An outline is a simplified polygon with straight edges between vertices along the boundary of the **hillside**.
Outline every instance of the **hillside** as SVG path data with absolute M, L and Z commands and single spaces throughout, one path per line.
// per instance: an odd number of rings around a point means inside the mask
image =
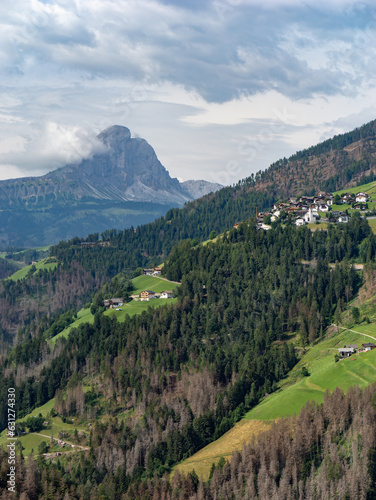
M 0 368 L 0 396 L 6 401 L 8 387 L 17 387 L 15 410 L 19 420 L 27 417 L 42 408 L 58 427 L 68 422 L 84 432 L 90 428 L 89 439 L 82 435 L 81 449 L 57 459 L 20 461 L 19 467 L 36 478 L 33 492 L 25 481 L 22 491 L 33 496 L 57 496 L 58 489 L 74 498 L 143 498 L 144 493 L 156 498 L 165 486 L 170 492 L 192 480 L 196 494 L 199 482 L 197 477 L 167 479 L 173 467 L 211 445 L 216 458 L 229 430 L 233 447 L 240 447 L 241 436 L 254 426 L 242 423 L 242 429 L 233 426 L 246 414 L 277 398 L 305 349 L 313 354 L 328 327 L 339 321 L 347 328 L 353 306 L 361 309 L 355 330 L 373 324 L 372 305 L 360 306 L 373 296 L 373 266 L 376 256 L 376 238 L 367 222 L 356 212 L 347 225 L 329 225 L 326 231 L 311 231 L 308 227 L 296 228 L 288 221 L 276 224 L 268 231 L 258 230 L 252 218 L 256 208 L 269 207 L 277 192 L 258 190 L 260 179 L 252 178 L 186 205 L 183 209 L 172 209 L 154 223 L 126 230 L 110 230 L 84 238 L 74 238 L 50 248 L 50 260 L 25 270 L 19 279 L 0 282 L 1 329 L 18 336 L 18 344 L 2 357 Z M 302 372 L 289 386 L 301 383 L 303 394 L 312 382 L 320 396 L 325 393 L 320 383 L 328 377 L 369 382 L 362 358 L 335 363 L 333 354 L 319 366 L 329 370 L 320 380 L 318 366 L 312 362 L 311 375 L 303 379 Z M 177 297 L 158 307 L 159 298 L 150 306 L 130 299 L 133 292 L 147 287 L 141 268 L 158 266 L 163 262 L 162 278 L 181 284 L 176 290 Z M 322 454 L 316 453 L 317 463 L 309 464 L 305 453 L 289 457 L 305 489 L 311 468 L 322 466 Z M 105 299 L 124 296 L 124 306 L 105 311 Z M 0 429 L 7 427 L 7 405 L 0 405 Z M 352 471 L 343 466 L 338 477 L 347 484 Z M 153 278 L 156 289 L 167 288 L 165 280 Z M 365 392 L 364 405 L 371 416 L 370 393 Z M 368 469 L 364 467 L 363 486 L 370 489 Z M 271 417 L 256 420 L 259 431 Z M 0 450 L 0 462 L 7 462 L 7 453 Z M 42 479 L 54 473 L 55 483 Z M 345 370 L 346 362 L 355 366 L 352 372 Z M 358 272 L 349 263 L 364 264 L 360 268 Z M 221 478 L 222 462 L 214 477 Z M 330 265 L 332 255 L 338 255 L 337 262 Z M 234 229 L 234 221 L 246 220 Z M 0 487 L 4 486 L 4 475 L 0 475 Z M 296 488 L 296 479 L 286 480 Z M 28 453 L 34 444 L 28 441 Z
M 23 418 L 55 398 L 53 417 L 58 425 L 73 418 L 78 430 L 91 428 L 92 452 L 83 455 L 89 469 L 87 473 L 92 485 L 90 493 L 99 495 L 105 481 L 111 498 L 121 498 L 122 493 L 137 499 L 133 491 L 153 477 L 161 477 L 175 465 L 225 434 L 248 411 L 255 407 L 267 393 L 273 393 L 299 359 L 290 338 L 297 334 L 301 345 L 314 344 L 332 320 L 338 303 L 345 309 L 348 301 L 355 298 L 363 278 L 346 263 L 359 257 L 360 245 L 376 240 L 366 221 L 354 216 L 349 223 L 326 232 L 312 232 L 308 229 L 281 225 L 267 232 L 257 230 L 253 224 L 245 224 L 204 245 L 187 239 L 175 247 L 163 268 L 163 277 L 173 281 L 181 281 L 177 301 L 133 315 L 122 315 L 126 309 L 103 312 L 101 300 L 122 289 L 129 290 L 126 275 L 117 275 L 97 289 L 92 304 L 94 316 L 72 328 L 65 341 L 50 347 L 43 332 L 13 349 L 0 368 L 1 393 L 3 398 L 9 385 L 16 384 L 18 396 L 16 406 L 17 418 Z M 78 455 L 70 451 L 59 464 L 54 460 L 47 466 L 55 469 L 65 489 L 67 484 L 58 467 L 74 478 L 69 487 L 78 498 L 81 484 L 77 470 L 81 467 Z M 345 263 L 332 268 L 326 263 L 330 246 L 340 245 L 343 239 L 351 241 Z M 115 247 L 99 245 L 94 241 L 83 250 L 94 258 L 99 271 L 103 248 L 112 252 Z M 38 461 L 38 475 L 45 474 L 47 465 Z M 145 276 L 134 279 L 140 289 L 145 287 Z M 316 266 L 301 265 L 301 259 L 316 260 Z M 7 425 L 3 406 L 0 414 L 2 426 Z M 105 466 L 107 471 L 103 477 L 96 476 Z M 156 286 L 164 286 L 156 277 Z M 44 491 L 43 481 L 38 491 Z M 30 452 L 32 443 L 26 443 Z M 124 480 L 113 479 L 122 475 Z
M 258 181 L 257 190 L 272 189 L 281 198 L 303 194 L 309 195 L 314 194 L 319 190 L 334 191 L 351 187 L 375 179 L 376 147 L 376 122 L 375 120 L 350 132 L 340 135 L 292 155 L 289 159 L 284 158 L 274 163 L 264 172 L 259 172 L 255 177 Z
M 213 464 L 217 464 L 222 457 L 229 461 L 236 451 L 241 451 L 245 443 L 250 443 L 259 432 L 269 429 L 274 421 L 300 413 L 307 403 L 314 401 L 322 404 L 327 391 L 333 392 L 337 387 L 345 392 L 356 386 L 365 388 L 376 381 L 376 350 L 368 352 L 358 352 L 347 358 L 336 362 L 334 358 L 340 348 L 350 344 L 361 347 L 364 342 L 376 342 L 376 327 L 375 272 L 373 265 L 366 272 L 365 282 L 358 295 L 349 308 L 341 313 L 338 324 L 328 328 L 323 339 L 306 348 L 299 362 L 279 384 L 277 389 L 271 394 L 267 394 L 261 402 L 251 410 L 224 435 L 175 467 L 174 472 L 190 473 L 194 470 L 197 474 L 207 480 Z M 359 309 L 359 319 L 356 323 L 351 312 L 354 307 Z M 301 370 L 307 370 L 305 375 Z
M 32 246 L 53 243 L 57 241 L 104 231 L 109 228 L 122 228 L 144 224 L 166 213 L 168 208 L 182 204 L 193 197 L 188 185 L 187 189 L 169 176 L 157 159 L 151 146 L 141 139 L 131 139 L 129 130 L 124 127 L 113 127 L 100 134 L 102 142 L 110 146 L 110 152 L 83 161 L 78 165 L 70 165 L 37 179 L 25 179 L 0 182 L 2 225 L 0 229 L 0 245 L 14 244 Z M 207 237 L 211 229 L 221 232 L 236 221 L 244 219 L 271 206 L 278 199 L 290 196 L 315 193 L 319 189 L 333 191 L 369 181 L 374 179 L 376 146 L 375 141 L 376 121 L 372 121 L 366 125 L 295 154 L 288 159 L 280 159 L 267 168 L 241 181 L 237 185 L 220 190 L 214 195 L 206 196 L 198 202 L 191 202 L 180 212 L 174 212 L 171 231 L 176 228 L 188 237 Z M 214 190 L 217 186 L 207 185 L 196 190 L 196 180 L 194 192 L 199 195 L 207 189 Z M 166 226 L 159 227 L 157 233 L 168 230 Z M 134 171 L 139 160 L 141 167 Z M 171 221 L 170 214 L 165 220 Z
M 236 451 L 241 451 L 245 443 L 250 443 L 259 432 L 267 430 L 271 427 L 273 421 L 284 417 L 298 415 L 304 406 L 311 401 L 322 403 L 327 390 L 333 392 L 337 387 L 346 392 L 350 387 L 359 386 L 364 388 L 375 382 L 376 376 L 376 350 L 366 353 L 359 353 L 335 363 L 334 357 L 339 348 L 347 344 L 355 344 L 360 347 L 363 342 L 376 342 L 376 322 L 360 326 L 354 326 L 359 333 L 344 328 L 338 333 L 334 329 L 325 339 L 310 347 L 286 378 L 279 384 L 279 388 L 272 394 L 267 396 L 256 406 L 244 415 L 242 419 L 230 430 L 223 436 L 177 466 L 174 470 L 188 474 L 194 470 L 199 476 L 207 480 L 213 464 L 217 464 L 222 457 L 229 461 Z M 309 376 L 302 375 L 303 366 L 308 370 Z M 365 335 L 373 334 L 373 339 L 362 335 L 365 332 L 370 332 Z

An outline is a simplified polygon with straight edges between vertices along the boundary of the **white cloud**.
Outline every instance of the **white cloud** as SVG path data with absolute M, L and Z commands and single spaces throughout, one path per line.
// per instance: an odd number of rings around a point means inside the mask
M 67 164 L 79 162 L 84 158 L 90 158 L 93 154 L 104 152 L 105 148 L 95 135 L 79 127 L 68 127 L 52 122 L 46 122 L 41 129 L 37 128 L 31 136 L 24 137 L 22 143 L 7 140 L 6 145 L 0 144 L 0 146 L 7 148 L 7 153 L 3 148 L 2 160 L 2 164 L 6 164 L 8 169 L 10 164 L 16 167 L 14 171 L 17 178 L 21 171 L 40 174 L 50 171 Z M 14 150 L 9 144 L 13 142 Z

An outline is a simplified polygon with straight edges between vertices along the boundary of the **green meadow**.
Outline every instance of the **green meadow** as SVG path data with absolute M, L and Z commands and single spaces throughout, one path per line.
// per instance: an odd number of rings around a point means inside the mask
M 104 316 L 113 316 L 115 315 L 118 321 L 121 322 L 125 321 L 127 316 L 131 317 L 136 314 L 140 314 L 144 311 L 148 310 L 149 307 L 154 309 L 163 305 L 172 304 L 177 302 L 177 298 L 173 299 L 153 299 L 149 301 L 137 301 L 133 300 L 130 302 L 122 306 L 118 312 L 116 309 L 110 309 L 104 312 Z
M 346 193 L 353 193 L 355 194 L 359 192 L 364 192 L 370 195 L 371 199 L 368 203 L 368 210 L 372 210 L 376 208 L 376 182 L 372 182 L 370 183 L 337 191 L 332 194 L 336 195 L 337 194 L 342 195 Z M 345 205 L 332 205 L 332 210 L 344 211 L 348 209 L 350 215 L 356 212 L 359 212 L 359 210 L 355 210 L 351 208 L 351 205 L 343 204 Z M 376 223 L 372 220 L 368 221 L 374 233 L 376 233 Z M 367 211 L 360 211 L 360 213 L 364 213 Z
M 327 390 L 333 391 L 338 386 L 345 391 L 350 387 L 356 385 L 364 387 L 376 381 L 376 349 L 370 352 L 356 354 L 347 359 L 340 360 L 336 363 L 334 357 L 338 352 L 338 348 L 348 344 L 356 344 L 359 348 L 363 342 L 374 342 L 371 338 L 340 328 L 339 334 L 337 331 L 330 337 L 309 348 L 300 361 L 282 382 L 278 390 L 266 398 L 250 411 L 225 434 L 176 466 L 173 472 L 177 470 L 186 474 L 194 470 L 201 477 L 208 478 L 212 463 L 217 463 L 222 456 L 228 461 L 236 450 L 241 450 L 244 442 L 248 442 L 261 431 L 267 430 L 273 420 L 290 415 L 298 414 L 307 402 L 314 400 L 322 403 L 324 395 Z M 356 325 L 355 330 L 368 335 L 374 333 L 376 338 L 376 323 L 367 325 Z M 301 374 L 303 366 L 307 368 L 310 375 L 306 377 Z
M 12 275 L 8 278 L 14 281 L 18 281 L 26 277 L 27 273 L 29 272 L 33 265 L 29 265 L 22 268 L 17 271 Z M 52 262 L 46 263 L 47 259 L 43 259 L 35 264 L 35 266 L 37 270 L 41 269 L 42 270 L 46 269 L 48 270 L 53 269 L 57 267 L 57 262 Z
M 81 426 L 75 426 L 74 423 L 63 423 L 60 417 L 53 417 L 51 420 L 51 427 L 43 429 L 37 433 L 30 433 L 13 438 L 17 440 L 22 445 L 24 457 L 30 455 L 31 451 L 38 452 L 38 445 L 44 441 L 48 443 L 51 437 L 51 429 L 54 438 L 58 438 L 59 431 L 64 431 L 71 434 L 76 430 L 87 433 L 88 433 L 88 429 Z M 52 399 L 45 404 L 35 409 L 26 416 L 16 420 L 19 422 L 25 421 L 30 417 L 41 415 L 46 418 L 53 408 L 55 400 Z M 6 429 L 0 433 L 0 447 L 5 446 L 10 442 L 6 435 L 8 429 Z
M 322 402 L 326 390 L 333 391 L 337 386 L 345 391 L 350 387 L 356 385 L 364 387 L 376 381 L 376 350 L 365 353 L 359 353 L 335 363 L 334 357 L 338 352 L 338 348 L 348 344 L 356 344 L 359 348 L 363 342 L 373 342 L 372 339 L 351 331 L 340 329 L 340 332 L 310 348 L 300 361 L 281 384 L 279 390 L 266 398 L 257 406 L 245 415 L 245 419 L 272 420 L 289 415 L 297 414 L 306 403 L 311 400 Z M 354 330 L 371 335 L 376 329 L 376 325 L 357 326 Z M 302 376 L 301 371 L 303 367 L 307 368 L 310 375 L 306 377 Z
M 77 328 L 80 324 L 85 323 L 93 323 L 94 319 L 94 315 L 90 312 L 90 308 L 85 308 L 87 309 L 81 309 L 77 314 L 77 320 L 70 325 L 54 337 L 48 341 L 52 344 L 55 344 L 58 339 L 61 338 L 65 338 L 69 335 L 70 331 L 74 328 Z
M 132 279 L 134 290 L 132 291 L 132 295 L 138 295 L 144 290 L 151 290 L 157 293 L 167 290 L 173 290 L 179 285 L 176 283 L 174 283 L 161 278 L 150 276 L 146 276 L 142 275 Z
M 109 316 L 115 315 L 118 321 L 122 322 L 126 320 L 127 316 L 131 317 L 136 314 L 140 314 L 149 308 L 154 308 L 168 304 L 176 303 L 177 299 L 153 299 L 149 301 L 132 301 L 123 305 L 118 311 L 115 309 L 110 309 L 104 312 L 104 315 Z M 131 294 L 138 295 L 145 289 L 151 290 L 157 292 L 161 292 L 165 290 L 173 290 L 180 285 L 160 278 L 149 276 L 138 276 L 132 280 L 134 288 Z M 56 336 L 49 340 L 50 345 L 54 345 L 59 338 L 67 338 L 72 329 L 77 328 L 80 324 L 87 323 L 93 323 L 94 317 L 89 308 L 81 309 L 77 314 L 77 320 L 75 321 Z
M 346 193 L 352 193 L 356 194 L 358 192 L 363 192 L 367 193 L 372 197 L 373 195 L 376 199 L 376 181 L 373 181 L 373 182 L 365 184 L 358 186 L 352 187 L 334 192 L 333 195 L 337 194 L 342 195 Z

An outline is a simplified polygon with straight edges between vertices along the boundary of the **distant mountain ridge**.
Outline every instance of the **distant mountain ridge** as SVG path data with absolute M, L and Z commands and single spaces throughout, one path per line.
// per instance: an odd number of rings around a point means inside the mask
M 132 138 L 130 130 L 126 127 L 115 125 L 101 132 L 97 137 L 104 147 L 102 152 L 75 163 L 69 164 L 40 177 L 31 177 L 0 181 L 0 207 L 1 211 L 0 232 L 0 242 L 1 246 L 12 245 L 38 246 L 53 243 L 76 236 L 86 236 L 90 233 L 103 231 L 109 228 L 123 228 L 147 223 L 165 214 L 169 208 L 182 206 L 186 203 L 222 187 L 218 184 L 202 181 L 188 181 L 182 184 L 175 178 L 171 178 L 168 172 L 158 159 L 154 150 L 146 140 L 139 138 Z
M 22 201 L 30 208 L 57 201 L 61 203 L 89 199 L 102 200 L 148 202 L 163 204 L 174 204 L 181 205 L 193 199 L 189 193 L 182 187 L 177 179 L 173 179 L 157 158 L 154 150 L 144 139 L 132 138 L 129 128 L 119 126 L 114 126 L 105 130 L 98 135 L 98 139 L 106 146 L 106 150 L 102 153 L 74 164 L 67 165 L 40 177 L 0 181 L 0 205 L 4 207 Z

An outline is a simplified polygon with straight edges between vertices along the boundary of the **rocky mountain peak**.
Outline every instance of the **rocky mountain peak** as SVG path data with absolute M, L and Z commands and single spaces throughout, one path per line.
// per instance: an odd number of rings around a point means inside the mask
M 131 139 L 131 133 L 129 129 L 124 126 L 114 125 L 102 131 L 97 137 L 101 142 L 107 146 L 114 148 L 118 148 L 123 146 L 127 142 Z

